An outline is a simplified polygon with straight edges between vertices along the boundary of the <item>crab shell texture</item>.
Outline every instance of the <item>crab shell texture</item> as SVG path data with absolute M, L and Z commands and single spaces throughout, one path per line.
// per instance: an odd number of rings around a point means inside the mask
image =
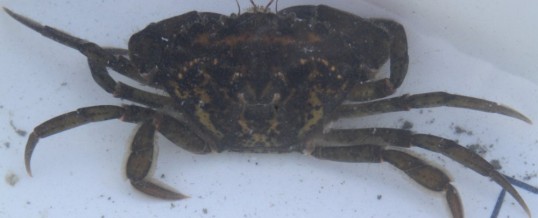
M 285 9 L 276 13 L 248 13 L 230 17 L 212 13 L 191 12 L 153 24 L 131 37 L 129 44 L 130 58 L 143 73 L 150 74 L 154 84 L 164 87 L 177 103 L 175 107 L 203 129 L 207 130 L 204 134 L 216 141 L 213 149 L 217 151 L 228 150 L 260 152 L 284 152 L 296 150 L 311 135 L 321 133 L 324 118 L 332 113 L 344 100 L 353 87 L 371 79 L 377 69 L 389 59 L 391 37 L 384 29 L 356 16 L 326 7 L 308 7 L 300 6 Z

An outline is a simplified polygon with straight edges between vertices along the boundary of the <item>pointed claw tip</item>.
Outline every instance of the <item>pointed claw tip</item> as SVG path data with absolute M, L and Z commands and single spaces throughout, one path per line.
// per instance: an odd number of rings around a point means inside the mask
M 533 217 L 532 216 L 531 212 L 527 205 L 525 204 L 523 205 L 522 205 L 525 211 L 529 218 Z
M 493 171 L 489 178 L 491 178 L 512 196 L 516 201 L 525 211 L 529 217 L 530 218 L 531 217 L 531 213 L 526 203 L 521 196 L 514 187 L 507 179 L 508 176 L 502 174 L 497 171 Z
M 514 117 L 523 121 L 529 124 L 533 124 L 532 123 L 531 119 L 522 114 L 518 112 L 517 111 L 515 115 L 514 116 Z
M 190 196 L 181 194 L 179 193 L 175 193 L 178 194 L 170 199 L 175 200 L 182 200 L 186 199 L 191 198 Z
M 166 185 L 159 185 L 151 181 L 145 180 L 132 180 L 130 181 L 134 188 L 144 193 L 157 198 L 171 200 L 180 200 L 188 198 L 190 198 L 190 196 L 184 195 L 170 188 L 166 187 Z
M 27 173 L 30 177 L 32 177 L 32 173 L 31 168 L 28 161 L 26 161 L 25 166 Z
M 168 193 L 161 193 L 163 194 L 159 196 L 155 196 L 157 197 L 165 199 L 173 200 L 177 201 L 187 199 L 191 197 L 175 191 L 169 190 L 168 189 Z
M 525 119 L 523 120 L 529 124 L 533 124 L 532 120 L 531 120 L 528 118 L 524 116 Z
M 11 10 L 6 7 L 2 7 L 2 8 L 6 13 L 12 17 L 14 17 L 18 15 Z
M 29 165 L 26 165 L 26 169 L 27 173 L 30 177 L 32 177 L 32 173 L 31 169 Z
M 30 165 L 30 161 L 29 159 L 25 159 L 25 166 L 27 173 L 31 178 L 32 176 L 32 171 Z
M 34 132 L 32 132 L 29 137 L 25 148 L 25 153 L 24 157 L 26 172 L 27 170 L 28 175 L 32 176 L 31 165 L 30 165 L 32 154 L 39 140 L 39 135 L 38 135 Z
M 532 124 L 532 121 L 526 116 L 518 111 L 511 108 L 507 106 L 501 105 L 499 106 L 503 107 L 506 110 L 508 110 L 508 113 L 504 113 L 504 115 L 506 115 L 523 121 L 529 124 Z

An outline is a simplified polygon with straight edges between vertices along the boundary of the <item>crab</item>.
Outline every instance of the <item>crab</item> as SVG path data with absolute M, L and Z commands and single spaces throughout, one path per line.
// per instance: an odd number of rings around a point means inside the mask
M 433 135 L 416 133 L 409 130 L 392 128 L 362 128 L 340 129 L 331 128 L 331 124 L 339 120 L 413 109 L 447 106 L 500 114 L 530 123 L 530 119 L 517 111 L 501 104 L 477 98 L 441 92 L 396 96 L 391 96 L 405 79 L 408 66 L 407 42 L 404 26 L 392 20 L 372 18 L 367 19 L 324 5 L 313 6 L 305 5 L 286 8 L 273 13 L 269 11 L 270 2 L 264 7 L 255 7 L 250 11 L 229 16 L 214 13 L 194 11 L 153 23 L 131 37 L 127 49 L 107 48 L 44 25 L 4 8 L 11 17 L 48 38 L 79 51 L 87 58 L 93 79 L 103 89 L 115 97 L 130 101 L 131 105 L 101 105 L 82 108 L 55 117 L 37 126 L 29 136 L 24 155 L 26 170 L 31 177 L 30 161 L 39 139 L 89 123 L 114 119 L 139 124 L 131 144 L 125 173 L 135 189 L 158 198 L 177 200 L 187 196 L 171 188 L 153 181 L 149 172 L 154 161 L 154 139 L 157 132 L 185 150 L 198 154 L 229 152 L 278 153 L 300 152 L 321 159 L 344 162 L 389 163 L 429 190 L 443 192 L 453 217 L 464 217 L 464 212 L 458 192 L 445 172 L 404 151 L 413 146 L 442 154 L 480 174 L 490 178 L 511 194 L 530 217 L 528 206 L 512 185 L 486 160 L 454 141 Z M 113 79 L 109 74 L 108 68 L 141 84 L 163 90 L 159 93 L 145 91 Z M 388 78 L 376 79 L 383 65 L 389 65 Z

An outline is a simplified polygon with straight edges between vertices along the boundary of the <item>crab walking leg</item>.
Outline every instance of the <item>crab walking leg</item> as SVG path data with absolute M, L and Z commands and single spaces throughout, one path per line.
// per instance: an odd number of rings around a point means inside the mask
M 32 175 L 30 165 L 31 157 L 40 138 L 44 138 L 57 133 L 93 122 L 103 121 L 107 120 L 120 118 L 125 113 L 125 109 L 121 107 L 109 105 L 102 105 L 100 106 L 95 106 L 83 108 L 67 113 L 61 115 L 51 119 L 35 127 L 33 132 L 30 135 L 25 148 L 25 164 L 27 172 L 30 176 Z
M 516 190 L 502 174 L 495 170 L 493 166 L 483 158 L 462 146 L 451 140 L 431 135 L 423 134 L 416 134 L 410 131 L 406 130 L 386 128 L 369 128 L 367 129 L 346 129 L 332 130 L 318 138 L 311 140 L 315 144 L 326 144 L 335 143 L 347 145 L 366 144 L 371 144 L 387 146 L 392 146 L 408 148 L 413 145 L 419 147 L 435 152 L 443 154 L 478 173 L 482 175 L 490 178 L 510 193 L 526 212 L 530 216 L 530 211 L 523 199 Z
M 123 83 L 114 81 L 110 76 L 106 68 L 106 65 L 97 60 L 92 59 L 88 57 L 88 63 L 94 79 L 100 86 L 108 92 L 113 94 L 115 97 L 124 99 L 145 105 L 157 108 L 161 108 L 168 105 L 173 105 L 173 102 L 171 98 L 167 96 L 146 92 Z
M 190 152 L 197 154 L 205 154 L 209 153 L 213 151 L 217 151 L 220 149 L 210 146 L 212 145 L 216 145 L 216 139 L 207 134 L 204 134 L 202 130 L 194 126 L 185 125 L 188 123 L 184 121 L 180 121 L 167 115 L 161 114 L 155 118 L 155 124 L 158 130 L 162 135 L 175 144 L 180 146 L 184 149 Z
M 155 133 L 157 131 L 175 144 L 180 146 L 184 149 L 197 154 L 205 154 L 212 151 L 207 142 L 209 138 L 197 136 L 195 128 L 188 128 L 186 123 L 167 115 L 155 113 L 152 119 L 148 119 L 144 121 L 137 131 L 132 141 L 131 150 L 126 166 L 127 177 L 136 189 L 144 193 L 158 198 L 176 200 L 180 200 L 189 197 L 163 185 L 154 183 L 148 176 L 154 159 Z M 125 119 L 129 122 L 137 120 L 148 115 L 141 116 L 134 114 L 134 116 L 126 115 Z M 151 113 L 152 111 L 134 106 L 128 106 L 136 110 L 141 109 Z
M 102 48 L 108 52 L 109 53 L 118 56 L 128 56 L 129 54 L 129 50 L 121 48 L 111 47 L 104 47 Z M 133 79 L 135 79 L 134 77 Z M 139 82 L 141 82 L 140 80 Z
M 368 144 L 360 145 L 338 147 L 315 147 L 312 152 L 311 155 L 317 158 L 336 161 L 349 162 L 357 162 L 380 163 L 384 160 L 390 163 L 401 170 L 418 183 L 430 190 L 440 192 L 444 190 L 453 218 L 463 218 L 463 210 L 460 198 L 455 188 L 450 184 L 450 180 L 447 175 L 440 170 L 423 162 L 419 159 L 401 151 L 391 150 L 384 150 L 381 146 Z
M 132 62 L 130 62 L 129 57 L 130 51 L 127 49 L 111 47 L 100 47 L 108 53 L 114 55 L 117 60 L 118 60 L 119 66 L 111 66 L 116 69 L 118 73 L 131 79 L 141 84 L 147 85 L 160 90 L 164 90 L 164 87 L 154 83 L 149 82 L 150 77 L 146 77 L 142 76 L 141 72 L 134 68 L 133 67 Z M 89 64 L 92 64 L 89 62 L 94 62 L 93 65 L 97 62 L 90 59 L 88 59 Z M 102 63 L 103 67 L 106 67 L 106 63 Z M 116 63 L 115 61 L 111 63 Z M 108 71 L 105 72 L 108 73 Z
M 126 84 L 117 83 L 109 74 L 106 67 L 110 67 L 119 73 L 141 83 L 147 84 L 159 89 L 161 88 L 149 83 L 141 77 L 139 72 L 135 66 L 125 57 L 123 56 L 127 50 L 111 48 L 102 48 L 94 43 L 70 35 L 54 28 L 48 26 L 44 26 L 24 16 L 17 14 L 6 8 L 3 9 L 16 20 L 46 37 L 51 39 L 57 42 L 77 50 L 87 57 L 94 80 L 106 91 L 110 93 L 115 94 L 119 97 L 123 97 L 120 92 L 118 95 L 118 86 L 126 87 Z M 149 93 L 139 95 L 148 95 L 151 97 L 145 98 L 145 102 L 153 101 L 151 105 L 162 105 L 170 102 L 165 96 Z M 136 93 L 140 93 L 145 91 L 137 90 Z M 131 87 L 130 90 L 135 89 Z
M 135 135 L 131 147 L 131 152 L 128 159 L 126 169 L 127 177 L 135 188 L 144 193 L 153 196 L 165 199 L 172 199 L 177 200 L 189 197 L 165 187 L 162 185 L 156 184 L 149 179 L 147 177 L 152 165 L 154 157 L 154 137 L 156 129 L 151 120 L 149 120 L 142 123 Z
M 170 189 L 154 183 L 146 178 L 153 161 L 154 141 L 154 137 L 155 131 L 158 131 L 170 140 L 188 151 L 201 154 L 212 152 L 211 140 L 194 127 L 188 128 L 185 121 L 167 115 L 161 114 L 151 109 L 141 107 L 133 105 L 116 106 L 112 105 L 102 105 L 83 108 L 53 118 L 37 126 L 31 134 L 26 145 L 25 152 L 25 163 L 28 174 L 32 176 L 30 164 L 31 158 L 39 139 L 89 123 L 114 119 L 120 119 L 125 122 L 138 123 L 142 123 L 135 136 L 132 143 L 131 150 L 127 165 L 127 176 L 135 188 L 147 194 L 157 197 L 167 199 L 184 199 L 186 196 Z
M 493 102 L 477 98 L 441 92 L 433 92 L 427 93 L 407 95 L 368 102 L 355 104 L 345 104 L 338 107 L 333 113 L 335 116 L 330 118 L 330 120 L 334 120 L 342 118 L 353 118 L 398 111 L 406 111 L 412 109 L 438 107 L 445 106 L 449 107 L 464 108 L 485 112 L 501 114 L 521 120 L 530 124 L 531 120 L 517 111 L 506 106 Z
M 120 74 L 142 84 L 145 84 L 157 89 L 164 89 L 163 87 L 156 85 L 158 84 L 148 83 L 148 79 L 143 77 L 139 70 L 135 67 L 129 59 L 129 49 L 118 48 L 106 47 L 101 47 L 108 53 L 114 55 L 117 61 L 113 62 L 108 62 L 114 70 Z
M 388 79 L 384 79 L 357 85 L 352 89 L 348 96 L 348 100 L 355 101 L 364 101 L 382 98 L 391 95 L 403 82 L 406 76 L 409 62 L 407 44 L 406 34 L 402 25 L 393 21 L 381 19 L 370 19 L 370 21 L 380 27 L 384 28 L 389 34 L 387 34 L 391 37 L 390 48 L 390 75 Z
M 108 53 L 114 55 L 116 60 L 119 60 L 116 62 L 112 62 L 115 63 L 120 63 L 120 66 L 113 66 L 120 74 L 129 78 L 137 82 L 151 86 L 158 89 L 163 89 L 163 87 L 160 87 L 154 84 L 148 84 L 148 80 L 142 77 L 138 70 L 135 68 L 133 68 L 129 59 L 129 50 L 127 49 L 111 47 L 100 47 Z

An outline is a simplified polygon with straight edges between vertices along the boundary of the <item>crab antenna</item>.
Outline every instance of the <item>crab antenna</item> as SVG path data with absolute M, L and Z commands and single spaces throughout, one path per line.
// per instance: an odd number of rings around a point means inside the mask
M 238 0 L 236 0 L 236 4 L 238 9 L 238 15 L 241 15 L 241 8 L 239 4 Z
M 250 0 L 251 3 L 254 9 L 254 12 L 257 12 L 257 7 L 253 0 Z
M 268 12 L 268 10 L 270 6 L 274 1 L 275 0 L 270 0 L 266 6 L 264 8 L 264 12 Z

